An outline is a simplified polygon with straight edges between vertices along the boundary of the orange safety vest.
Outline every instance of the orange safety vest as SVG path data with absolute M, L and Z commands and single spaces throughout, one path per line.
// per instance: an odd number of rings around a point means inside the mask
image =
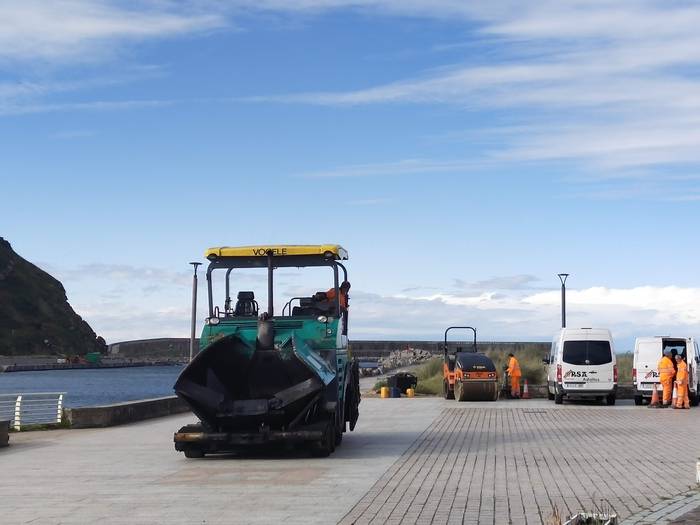
M 676 381 L 680 384 L 687 384 L 688 380 L 688 369 L 687 365 L 683 360 L 678 363 L 678 368 L 676 377 Z
M 661 382 L 672 379 L 675 372 L 671 359 L 665 356 L 658 362 L 658 370 Z
M 511 357 L 509 361 L 508 369 L 507 371 L 510 376 L 521 376 L 521 372 L 520 368 L 519 363 L 515 357 Z
M 347 294 L 341 290 L 340 293 L 339 303 L 342 308 L 347 308 Z M 326 292 L 326 296 L 329 301 L 334 301 L 336 296 L 335 288 L 331 288 Z

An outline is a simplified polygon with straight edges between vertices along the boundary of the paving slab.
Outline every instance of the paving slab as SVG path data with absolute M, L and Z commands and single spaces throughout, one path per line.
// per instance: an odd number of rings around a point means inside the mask
M 422 523 L 473 523 L 500 525 L 506 523 L 543 523 L 556 511 L 563 516 L 585 511 L 614 512 L 623 520 L 648 509 L 652 519 L 675 516 L 688 502 L 669 507 L 673 498 L 695 487 L 695 463 L 700 447 L 697 437 L 700 426 L 696 411 L 653 410 L 628 404 L 612 407 L 571 404 L 558 406 L 538 400 L 525 402 L 465 403 L 444 402 L 441 415 L 379 480 L 342 520 L 341 524 Z M 648 516 L 642 521 L 638 523 L 653 523 Z
M 698 501 L 694 492 L 700 411 L 653 410 L 624 403 L 611 407 L 582 404 L 555 405 L 545 400 L 462 403 L 435 398 L 363 399 L 357 432 L 347 434 L 341 447 L 330 458 L 316 459 L 300 453 L 283 452 L 239 457 L 228 456 L 189 460 L 173 450 L 172 433 L 194 418 L 188 414 L 106 429 L 64 430 L 13 434 L 11 447 L 0 450 L 0 524 L 167 523 L 247 524 L 278 523 L 450 523 L 541 524 L 556 508 L 560 514 L 596 510 L 613 510 L 630 523 L 650 523 L 649 516 L 668 522 L 688 513 Z
M 312 458 L 302 453 L 284 452 L 244 457 L 222 456 L 190 461 L 173 449 L 172 436 L 179 427 L 195 419 L 190 415 L 180 415 L 134 424 L 104 429 L 44 431 L 13 434 L 11 447 L 0 450 L 0 524 L 9 525 L 28 523 L 55 524 L 92 524 L 96 523 L 135 524 L 167 523 L 172 524 L 267 524 L 272 523 L 325 524 L 337 522 L 367 491 L 439 414 L 442 400 L 434 398 L 418 399 L 362 399 L 360 419 L 355 432 L 346 434 L 342 446 L 328 458 Z

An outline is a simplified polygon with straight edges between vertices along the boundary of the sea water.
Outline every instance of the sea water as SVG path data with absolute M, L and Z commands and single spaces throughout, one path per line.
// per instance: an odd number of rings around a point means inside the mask
M 97 406 L 132 400 L 146 399 L 174 395 L 173 386 L 183 366 L 147 366 L 143 367 L 100 369 L 82 369 L 0 373 L 0 394 L 30 393 L 39 392 L 65 392 L 64 403 L 67 407 Z

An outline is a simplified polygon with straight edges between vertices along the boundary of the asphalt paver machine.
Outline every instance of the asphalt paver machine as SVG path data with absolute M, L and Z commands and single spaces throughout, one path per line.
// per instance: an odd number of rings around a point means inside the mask
M 460 401 L 495 401 L 498 397 L 498 379 L 494 363 L 491 359 L 484 354 L 477 352 L 476 329 L 468 326 L 460 327 L 454 326 L 446 329 L 444 335 L 443 394 L 445 399 L 456 399 Z M 448 343 L 448 333 L 452 330 L 470 330 L 473 334 L 473 342 L 467 350 L 453 344 Z
M 339 245 L 212 247 L 205 253 L 207 260 L 208 313 L 200 340 L 200 350 L 180 374 L 174 386 L 176 394 L 187 403 L 201 422 L 183 427 L 174 435 L 175 448 L 191 459 L 212 453 L 235 451 L 247 446 L 275 443 L 308 444 L 315 455 L 327 457 L 341 442 L 344 432 L 354 429 L 359 416 L 360 391 L 358 362 L 352 359 L 348 347 L 348 310 L 347 295 L 343 296 L 340 279 L 347 283 L 347 270 L 341 261 L 348 259 L 347 252 Z M 280 268 L 328 267 L 330 291 L 289 299 L 278 316 L 274 310 L 275 273 Z M 267 271 L 267 309 L 262 311 L 252 291 L 238 292 L 235 303 L 230 296 L 230 279 L 232 271 L 256 268 Z M 214 305 L 213 274 L 225 277 L 225 299 L 222 309 Z

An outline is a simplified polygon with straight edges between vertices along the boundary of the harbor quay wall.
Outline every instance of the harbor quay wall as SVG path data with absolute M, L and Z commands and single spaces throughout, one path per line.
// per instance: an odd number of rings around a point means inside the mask
M 377 340 L 350 340 L 349 346 L 354 356 L 362 358 L 371 357 L 384 357 L 395 351 L 410 349 L 418 349 L 427 351 L 437 355 L 443 352 L 444 341 L 396 340 L 387 341 Z M 543 356 L 549 353 L 551 343 L 545 342 L 485 342 L 477 341 L 477 351 L 482 352 L 494 351 L 507 352 L 513 352 L 516 356 L 519 351 L 530 350 L 534 349 L 540 352 Z M 450 349 L 461 347 L 467 350 L 471 348 L 471 343 L 463 341 L 448 341 Z
M 189 338 L 159 338 L 119 342 L 109 345 L 108 350 L 111 356 L 126 358 L 160 358 L 183 359 L 189 357 Z M 443 341 L 407 340 L 350 340 L 349 345 L 354 355 L 358 357 L 383 357 L 389 355 L 392 351 L 403 350 L 408 348 L 425 350 L 435 354 L 440 354 L 443 350 Z M 493 350 L 511 352 L 517 355 L 517 352 L 535 348 L 543 355 L 548 353 L 551 343 L 547 342 L 480 342 L 476 343 L 478 351 L 483 352 Z M 471 345 L 467 342 L 456 342 L 450 341 L 450 347 L 455 349 L 458 345 L 467 348 Z M 199 340 L 195 340 L 195 349 L 199 349 Z
M 126 402 L 116 404 L 90 407 L 71 408 L 65 409 L 65 415 L 70 428 L 93 428 L 114 426 L 149 419 L 187 412 L 189 408 L 184 401 L 175 396 Z

